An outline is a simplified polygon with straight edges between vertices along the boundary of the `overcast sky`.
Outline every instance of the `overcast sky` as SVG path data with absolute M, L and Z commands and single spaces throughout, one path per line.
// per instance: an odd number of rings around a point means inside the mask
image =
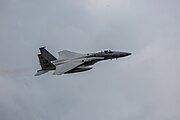
M 0 101 L 0 120 L 180 120 L 180 48 L 180 13 L 180 0 L 50 0 L 0 0 Z M 95 52 L 104 49 L 108 49 L 131 52 L 132 56 L 116 60 L 100 62 L 93 66 L 93 70 L 76 74 L 57 76 L 53 76 L 51 72 L 39 77 L 35 77 L 36 70 L 40 68 L 37 56 L 39 52 L 38 47 L 46 46 L 49 51 L 56 56 L 59 51 L 64 49 L 82 53 Z

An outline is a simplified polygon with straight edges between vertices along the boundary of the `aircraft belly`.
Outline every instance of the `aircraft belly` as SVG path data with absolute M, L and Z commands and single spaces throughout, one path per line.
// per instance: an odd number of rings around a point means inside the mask
M 67 72 L 64 73 L 66 74 L 79 72 L 82 72 L 87 71 L 92 69 L 92 67 L 78 67 L 76 68 L 75 68 Z
M 85 62 L 81 65 L 85 66 L 89 66 L 93 65 L 97 62 L 101 60 L 90 60 L 92 61 Z

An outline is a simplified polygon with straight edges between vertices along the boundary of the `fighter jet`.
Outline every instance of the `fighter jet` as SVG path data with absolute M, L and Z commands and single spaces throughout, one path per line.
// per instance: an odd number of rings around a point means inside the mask
M 45 49 L 45 47 L 41 47 L 40 49 L 39 47 L 40 52 L 41 52 L 38 56 L 41 67 L 41 69 L 39 70 L 36 71 L 38 72 L 34 75 L 37 76 L 41 75 L 50 71 L 54 71 L 53 74 L 54 75 L 58 75 L 74 73 L 86 71 L 91 70 L 93 65 L 98 62 L 104 60 L 122 58 L 120 57 L 125 57 L 131 55 L 131 53 L 125 52 L 121 52 L 108 50 L 104 50 L 99 52 L 94 53 L 82 54 L 65 50 L 58 52 L 59 56 L 59 59 L 58 59 Z

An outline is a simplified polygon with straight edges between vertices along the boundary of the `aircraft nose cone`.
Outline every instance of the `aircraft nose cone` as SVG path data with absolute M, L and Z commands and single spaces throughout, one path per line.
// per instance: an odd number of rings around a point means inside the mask
M 133 53 L 126 53 L 126 56 L 128 56 L 132 54 Z
M 132 53 L 125 52 L 121 52 L 120 55 L 120 57 L 125 57 L 131 55 Z

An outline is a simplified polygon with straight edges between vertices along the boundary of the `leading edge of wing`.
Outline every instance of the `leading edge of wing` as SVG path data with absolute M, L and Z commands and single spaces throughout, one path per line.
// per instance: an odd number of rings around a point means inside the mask
M 58 65 L 57 64 L 56 69 L 53 74 L 54 75 L 61 75 L 73 69 L 82 64 L 84 63 L 82 62 L 66 62 L 68 63 L 64 63 L 60 65 Z

